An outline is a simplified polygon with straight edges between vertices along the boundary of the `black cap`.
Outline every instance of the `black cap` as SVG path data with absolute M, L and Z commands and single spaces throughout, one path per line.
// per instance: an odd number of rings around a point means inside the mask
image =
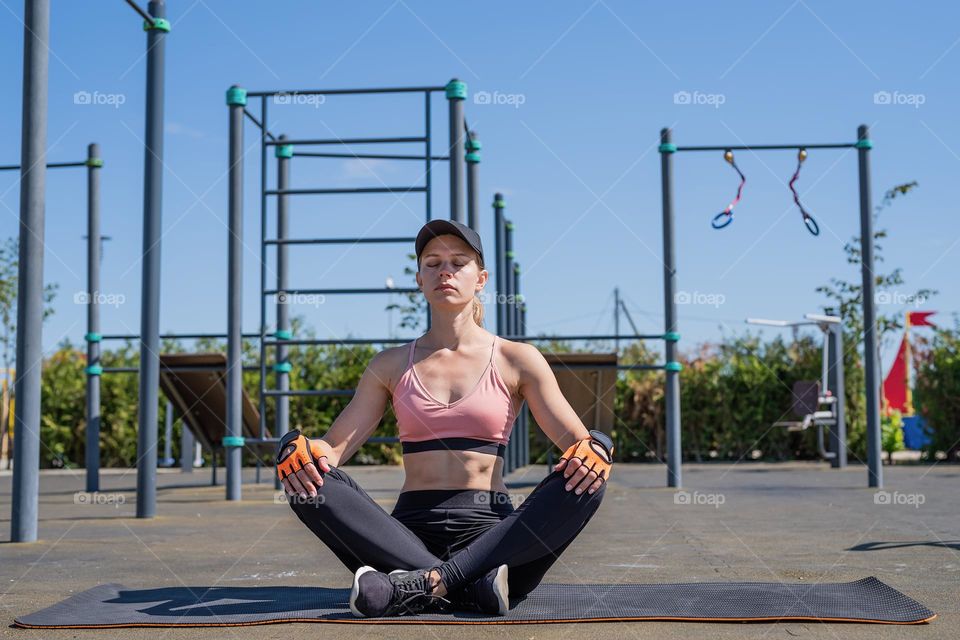
M 481 241 L 479 234 L 468 226 L 453 220 L 437 219 L 425 224 L 418 233 L 415 244 L 416 256 L 419 264 L 420 256 L 428 242 L 437 236 L 449 234 L 454 235 L 462 239 L 475 250 L 483 262 L 483 253 Z

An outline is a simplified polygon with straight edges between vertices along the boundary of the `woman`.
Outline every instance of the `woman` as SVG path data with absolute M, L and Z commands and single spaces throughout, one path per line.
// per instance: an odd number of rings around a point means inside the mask
M 308 439 L 295 430 L 282 437 L 277 456 L 278 472 L 294 512 L 354 574 L 349 608 L 357 617 L 376 617 L 458 609 L 503 615 L 509 608 L 509 598 L 527 595 L 591 518 L 601 502 L 612 461 L 612 441 L 599 431 L 588 431 L 563 396 L 549 366 L 535 346 L 500 339 L 482 328 L 483 308 L 477 295 L 488 282 L 479 235 L 467 226 L 445 219 L 426 223 L 416 238 L 417 283 L 430 305 L 431 329 L 410 345 L 381 351 L 369 362 L 353 398 L 321 439 Z M 403 450 L 405 480 L 395 507 L 389 516 L 341 467 L 375 431 L 391 397 Z M 519 408 L 525 400 L 544 433 L 565 453 L 552 472 L 514 510 L 502 478 L 504 449 Z

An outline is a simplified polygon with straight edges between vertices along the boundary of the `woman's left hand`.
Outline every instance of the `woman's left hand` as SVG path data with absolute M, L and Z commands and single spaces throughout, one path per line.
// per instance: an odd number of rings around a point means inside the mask
M 559 463 L 554 467 L 554 471 L 564 470 L 564 477 L 568 479 L 565 489 L 569 491 L 574 490 L 578 496 L 586 490 L 589 495 L 598 490 L 610 475 L 612 464 L 602 447 L 591 446 L 592 438 L 586 438 L 575 443 L 565 451 Z

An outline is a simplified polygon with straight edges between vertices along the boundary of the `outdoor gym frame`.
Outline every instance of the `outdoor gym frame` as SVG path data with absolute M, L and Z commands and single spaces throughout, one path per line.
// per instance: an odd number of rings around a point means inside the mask
M 672 142 L 672 131 L 668 128 L 661 129 L 659 151 L 661 156 L 665 297 L 667 332 L 677 331 L 676 294 L 676 274 L 674 242 L 673 173 L 673 154 L 683 152 L 745 150 L 749 151 L 823 149 L 856 149 L 858 154 L 862 292 L 862 302 L 865 333 L 863 343 L 865 367 L 868 475 L 868 487 L 883 488 L 882 473 L 879 387 L 881 378 L 878 369 L 876 319 L 874 293 L 874 247 L 869 155 L 872 145 L 867 125 L 859 125 L 857 132 L 857 141 L 852 143 L 771 145 L 679 146 Z M 671 486 L 680 486 L 681 435 L 679 417 L 679 372 L 668 370 L 666 391 L 667 419 L 668 478 Z M 673 360 L 676 347 L 675 342 L 667 342 L 667 360 Z
M 42 305 L 34 307 L 25 303 L 23 287 L 33 288 L 25 273 L 42 273 L 43 235 L 43 218 L 33 224 L 21 222 L 19 257 L 20 273 L 18 315 L 18 354 L 17 365 L 16 388 L 19 392 L 15 406 L 15 424 L 18 428 L 14 435 L 14 464 L 11 519 L 11 541 L 34 541 L 37 534 L 40 448 L 39 427 L 39 387 L 35 391 L 28 383 L 30 371 L 21 370 L 24 360 L 30 361 L 19 345 L 21 337 L 32 336 L 30 344 L 36 339 L 37 357 L 41 359 L 40 340 L 43 312 Z M 90 143 L 87 148 L 87 158 L 81 161 L 45 163 L 45 169 L 86 167 L 87 171 L 88 255 L 88 273 L 92 278 L 99 270 L 100 237 L 99 232 L 100 198 L 100 170 L 103 164 L 98 143 Z M 91 467 L 95 470 L 99 468 L 99 447 L 91 449 L 89 442 L 99 442 L 99 424 L 88 421 L 86 435 L 88 443 L 85 460 L 89 476 Z M 87 398 L 99 398 L 99 381 L 91 376 L 87 382 Z M 35 431 L 25 427 L 32 424 L 31 401 L 35 397 L 37 414 Z M 97 344 L 90 342 L 88 346 L 88 362 L 98 357 Z M 37 172 L 28 170 L 21 173 L 22 190 L 28 189 L 28 175 Z M 23 165 L 0 165 L 0 172 L 22 170 Z M 96 300 L 88 305 L 88 323 L 96 306 Z M 91 285 L 90 289 L 95 297 L 97 290 Z M 31 367 L 39 374 L 41 367 Z M 27 197 L 21 194 L 21 202 Z
M 241 456 L 243 447 L 273 445 L 289 430 L 289 397 L 294 396 L 350 396 L 356 391 L 348 389 L 290 390 L 289 377 L 292 367 L 287 358 L 288 346 L 310 344 L 403 344 L 407 339 L 298 339 L 293 337 L 289 320 L 287 297 L 302 295 L 352 295 L 420 292 L 417 288 L 289 288 L 287 247 L 293 245 L 349 244 L 366 243 L 412 245 L 416 237 L 390 237 L 288 238 L 289 197 L 296 196 L 423 193 L 425 197 L 425 222 L 432 220 L 432 161 L 449 160 L 450 199 L 449 218 L 467 224 L 479 232 L 477 185 L 480 143 L 467 127 L 463 109 L 468 87 L 455 78 L 444 86 L 399 87 L 385 88 L 248 91 L 233 85 L 225 94 L 229 111 L 228 244 L 227 384 L 226 433 L 222 443 L 226 451 L 226 499 L 241 500 Z M 394 137 L 293 139 L 271 133 L 267 128 L 269 100 L 284 96 L 349 96 L 347 95 L 421 94 L 424 101 L 424 131 L 419 135 Z M 242 436 L 241 320 L 243 224 L 243 143 L 245 118 L 255 123 L 260 135 L 260 271 L 259 392 L 260 431 L 257 439 Z M 354 188 L 289 188 L 290 164 L 293 158 L 369 158 L 423 162 L 423 185 L 381 186 Z M 448 101 L 448 154 L 439 156 L 432 153 L 432 94 L 443 93 Z M 422 154 L 356 153 L 352 145 L 423 144 Z M 267 284 L 267 248 L 277 246 L 277 280 L 274 289 Z M 266 436 L 266 399 L 277 398 L 275 434 L 271 438 Z M 267 237 L 268 198 L 276 198 L 277 237 Z M 273 146 L 277 164 L 277 188 L 268 188 L 268 149 Z M 276 298 L 276 328 L 272 335 L 267 334 L 267 297 Z M 276 349 L 273 368 L 277 389 L 267 389 L 267 349 Z M 343 147 L 348 152 L 317 152 L 297 149 L 298 147 Z M 247 110 L 248 99 L 259 99 L 259 115 Z M 393 441 L 397 438 L 375 438 L 370 441 Z M 257 455 L 257 482 L 260 477 L 260 459 Z
M 46 144 L 50 17 L 50 0 L 26 0 L 24 20 L 24 56 L 21 161 L 19 274 L 17 324 L 17 377 L 15 383 L 15 424 L 13 490 L 11 513 L 11 541 L 30 542 L 37 540 L 41 398 L 45 169 L 64 165 L 46 164 Z M 143 28 L 146 33 L 147 78 L 145 121 L 143 272 L 142 282 L 140 407 L 138 429 L 138 517 L 152 517 L 155 497 L 157 416 L 155 391 L 159 383 L 159 306 L 165 38 L 170 29 L 163 0 L 150 0 L 146 12 L 131 0 L 125 2 L 144 19 Z M 91 303 L 88 308 L 87 425 L 87 488 L 98 489 L 99 459 L 99 348 L 97 290 L 91 287 Z M 92 284 L 99 276 L 99 186 L 92 176 L 89 189 L 97 195 L 96 211 L 88 212 L 88 276 Z M 99 153 L 93 144 L 87 156 Z

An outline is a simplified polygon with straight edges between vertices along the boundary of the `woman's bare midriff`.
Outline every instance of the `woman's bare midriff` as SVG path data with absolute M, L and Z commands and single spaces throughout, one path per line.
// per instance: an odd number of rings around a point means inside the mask
M 466 450 L 431 450 L 404 454 L 403 461 L 405 480 L 401 491 L 440 489 L 469 489 L 508 492 L 503 480 L 503 459 L 496 455 Z M 397 380 L 406 369 L 406 351 L 400 351 L 397 360 L 398 369 L 392 379 Z M 511 385 L 514 375 L 502 362 L 497 362 L 498 369 Z M 430 380 L 431 388 L 435 388 Z
M 502 478 L 503 459 L 495 455 L 471 451 L 434 450 L 403 454 L 405 480 L 401 491 L 407 491 L 431 489 L 469 489 L 508 492 Z

